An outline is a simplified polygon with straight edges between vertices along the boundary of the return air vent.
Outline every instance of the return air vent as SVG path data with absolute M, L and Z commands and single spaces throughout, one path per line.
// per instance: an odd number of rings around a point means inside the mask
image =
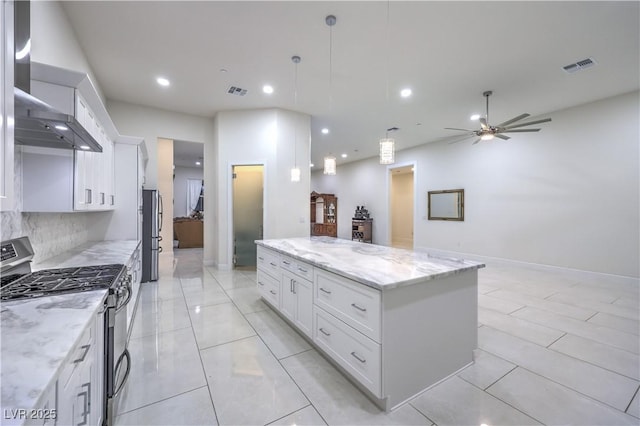
M 235 86 L 231 86 L 228 90 L 227 93 L 239 96 L 245 96 L 247 92 L 247 90 Z
M 575 72 L 589 68 L 597 64 L 592 58 L 588 58 L 579 61 L 575 63 L 567 65 L 563 67 L 563 70 L 568 73 L 575 73 Z

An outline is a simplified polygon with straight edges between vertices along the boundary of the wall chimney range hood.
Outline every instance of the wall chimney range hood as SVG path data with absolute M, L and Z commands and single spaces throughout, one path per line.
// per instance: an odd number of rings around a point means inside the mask
M 78 121 L 74 116 L 60 111 L 30 94 L 31 67 L 30 56 L 30 1 L 15 1 L 14 30 L 15 55 L 14 62 L 15 85 L 14 90 L 15 113 L 14 140 L 18 144 L 51 148 L 70 149 L 79 149 L 97 152 L 102 152 L 102 147 L 95 139 Z

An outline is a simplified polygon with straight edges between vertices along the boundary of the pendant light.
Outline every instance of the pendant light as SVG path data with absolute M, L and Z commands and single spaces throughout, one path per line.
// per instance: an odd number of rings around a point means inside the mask
M 330 27 L 329 46 L 329 108 L 331 111 L 332 97 L 332 27 L 336 24 L 337 20 L 334 15 L 328 15 L 325 19 L 326 24 Z M 329 155 L 329 156 L 324 157 L 324 169 L 323 173 L 327 175 L 336 175 L 336 157 Z
M 395 139 L 387 137 L 390 129 L 388 128 L 384 138 L 379 141 L 379 163 L 386 165 L 395 163 Z M 386 110 L 387 119 L 389 116 L 389 56 L 390 46 L 389 23 L 389 10 L 390 8 L 389 1 L 387 1 L 387 15 L 386 24 L 387 46 L 386 45 L 387 53 L 386 76 Z
M 379 155 L 380 159 L 380 164 L 386 165 L 395 163 L 395 140 L 392 138 L 388 138 L 388 129 L 385 138 L 380 139 Z
M 297 117 L 294 121 L 294 166 L 290 172 L 292 182 L 300 182 L 301 176 L 301 171 L 297 164 Z M 295 65 L 294 90 L 294 108 L 297 109 L 297 77 L 298 65 L 301 60 L 300 56 L 295 55 L 290 58 Z
M 336 175 L 336 157 L 329 155 L 331 156 L 328 156 L 324 157 L 324 169 L 323 173 L 327 175 Z

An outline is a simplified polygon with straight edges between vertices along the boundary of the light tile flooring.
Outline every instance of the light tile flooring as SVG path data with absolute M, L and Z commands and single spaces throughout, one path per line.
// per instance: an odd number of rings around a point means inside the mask
M 479 312 L 478 345 L 474 364 L 388 414 L 379 410 L 302 338 L 260 300 L 255 287 L 255 271 L 224 271 L 202 266 L 202 250 L 186 249 L 162 256 L 159 282 L 143 284 L 129 344 L 133 361 L 130 379 L 125 387 L 116 425 L 209 425 L 259 425 L 356 424 L 521 425 L 536 424 L 619 425 L 640 425 L 640 352 L 639 291 L 637 282 L 621 281 L 614 277 L 593 279 L 521 266 L 491 264 L 479 272 Z

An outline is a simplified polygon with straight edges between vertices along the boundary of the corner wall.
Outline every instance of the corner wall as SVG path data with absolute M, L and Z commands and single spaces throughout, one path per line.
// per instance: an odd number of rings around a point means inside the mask
M 309 236 L 309 184 L 310 180 L 309 167 L 310 116 L 304 114 L 276 109 L 229 112 L 219 112 L 215 118 L 217 185 L 218 202 L 214 205 L 217 230 L 217 238 L 213 239 L 209 234 L 205 236 L 205 262 L 212 262 L 222 269 L 232 268 L 231 249 L 232 232 L 231 201 L 231 166 L 238 164 L 264 164 L 264 183 L 265 187 L 264 210 L 264 238 L 279 238 L 305 236 Z M 290 182 L 290 171 L 295 162 L 301 170 L 301 181 L 296 183 Z M 206 248 L 210 244 L 216 244 L 217 256 Z M 209 186 L 210 177 L 205 170 L 205 192 Z M 205 165 L 211 164 L 208 152 L 205 145 Z M 205 193 L 205 212 L 210 211 L 210 204 Z
M 473 145 L 463 142 L 450 145 L 443 143 L 428 144 L 395 153 L 397 163 L 416 161 L 416 209 L 414 243 L 416 249 L 437 250 L 492 257 L 633 277 L 639 277 L 640 193 L 640 114 L 639 91 L 547 114 L 554 120 L 537 133 L 514 135 L 510 141 L 495 141 Z M 348 238 L 351 208 L 365 203 L 374 218 L 374 242 L 388 245 L 386 229 L 388 220 L 386 169 L 374 158 L 338 167 L 337 176 L 324 176 L 320 171 L 312 175 L 312 189 L 324 192 L 335 192 L 339 199 L 339 237 Z M 465 188 L 465 222 L 426 221 L 426 191 Z M 360 182 L 356 191 L 352 182 Z

